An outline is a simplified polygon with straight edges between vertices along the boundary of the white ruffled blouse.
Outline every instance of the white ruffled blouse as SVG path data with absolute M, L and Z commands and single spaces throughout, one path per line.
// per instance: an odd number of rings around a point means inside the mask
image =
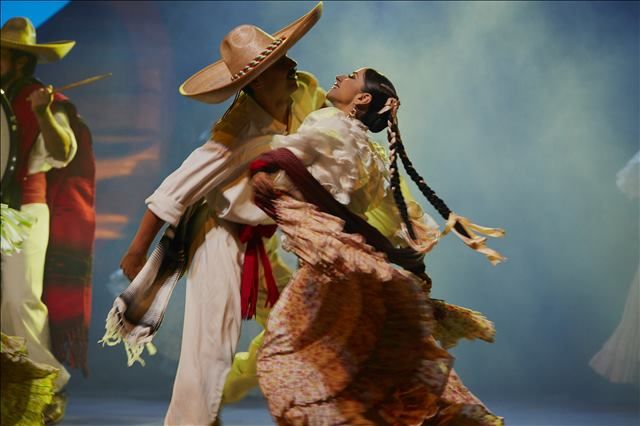
M 296 134 L 275 136 L 271 146 L 275 149 L 286 148 L 293 152 L 303 163 L 309 171 L 334 197 L 340 203 L 347 206 L 354 213 L 361 215 L 382 203 L 388 188 L 388 174 L 384 155 L 376 144 L 369 139 L 366 127 L 360 121 L 351 119 L 337 108 L 330 107 L 313 112 L 304 121 Z M 288 186 L 279 176 L 275 184 Z

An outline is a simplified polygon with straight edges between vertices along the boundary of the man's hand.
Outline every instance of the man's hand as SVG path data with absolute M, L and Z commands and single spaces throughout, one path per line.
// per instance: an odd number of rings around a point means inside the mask
M 147 259 L 144 254 L 133 253 L 127 252 L 120 262 L 120 266 L 122 270 L 124 275 L 131 281 L 136 277 L 145 264 Z
M 47 110 L 53 102 L 53 87 L 50 85 L 45 88 L 41 88 L 33 92 L 27 99 L 31 102 L 31 106 L 34 113 L 40 116 L 44 115 Z

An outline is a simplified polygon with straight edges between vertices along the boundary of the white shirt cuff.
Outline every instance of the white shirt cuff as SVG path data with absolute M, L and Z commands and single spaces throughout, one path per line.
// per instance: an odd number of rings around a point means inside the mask
M 186 209 L 187 208 L 180 203 L 172 199 L 166 195 L 156 190 L 152 195 L 145 200 L 147 206 L 154 214 L 167 223 L 172 225 L 177 226 Z

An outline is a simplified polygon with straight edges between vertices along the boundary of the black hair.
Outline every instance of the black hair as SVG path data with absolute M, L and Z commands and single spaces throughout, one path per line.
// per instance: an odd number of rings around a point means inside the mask
M 22 77 L 31 77 L 34 75 L 37 64 L 37 57 L 30 53 L 23 51 L 15 49 L 10 49 L 11 56 L 15 66 L 16 61 L 23 57 L 27 58 L 27 62 L 22 69 Z
M 382 109 L 389 97 L 398 98 L 395 87 L 387 77 L 368 67 L 364 72 L 364 86 L 362 92 L 371 94 L 372 98 L 367 110 L 358 117 L 369 129 L 372 133 L 378 133 L 386 128 L 390 119 L 390 111 L 378 115 L 378 111 Z
M 248 96 L 249 96 L 254 99 L 255 99 L 255 91 L 251 85 L 252 84 L 249 84 L 245 86 L 240 90 L 243 92 Z
M 406 171 L 426 198 L 444 219 L 448 220 L 451 211 L 444 201 L 438 197 L 416 170 L 408 156 L 402 141 L 395 112 L 391 109 L 381 114 L 377 113 L 386 105 L 388 98 L 394 98 L 399 101 L 395 88 L 388 78 L 373 69 L 369 68 L 364 71 L 364 83 L 363 92 L 371 94 L 372 98 L 367 110 L 358 117 L 372 132 L 377 133 L 386 128 L 390 152 L 390 181 L 394 199 L 411 238 L 416 239 L 415 231 L 410 220 L 405 200 L 401 190 L 399 172 L 397 162 L 399 156 Z M 468 232 L 457 222 L 454 226 L 458 232 L 465 236 L 469 237 Z

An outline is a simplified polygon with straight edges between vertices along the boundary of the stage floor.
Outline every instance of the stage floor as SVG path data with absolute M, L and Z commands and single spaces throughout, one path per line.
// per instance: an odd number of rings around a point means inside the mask
M 640 425 L 640 407 L 626 406 L 590 407 L 555 403 L 542 405 L 534 403 L 502 403 L 486 400 L 493 411 L 505 417 L 508 426 L 636 426 Z M 144 426 L 161 425 L 168 402 L 155 399 L 113 398 L 102 399 L 85 397 L 70 397 L 66 416 L 61 425 L 104 426 L 126 425 L 131 426 Z M 264 399 L 250 398 L 239 403 L 225 407 L 222 416 L 224 426 L 259 426 L 272 424 Z

